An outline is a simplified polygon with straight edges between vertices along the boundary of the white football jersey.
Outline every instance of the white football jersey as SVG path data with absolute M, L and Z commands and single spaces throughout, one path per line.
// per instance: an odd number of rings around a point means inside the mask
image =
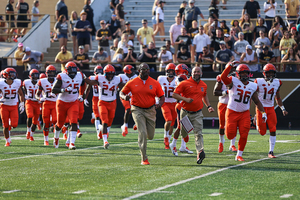
M 71 92 L 67 92 L 59 93 L 58 97 L 58 101 L 59 100 L 66 102 L 74 102 L 78 99 L 79 93 L 79 89 L 84 79 L 84 74 L 80 73 L 82 72 L 77 72 L 76 76 L 72 79 L 65 73 L 64 72 L 57 74 L 57 80 L 61 80 L 62 81 L 62 85 L 61 88 L 64 89 L 71 86 L 72 90 Z
M 223 104 L 228 104 L 229 97 L 228 96 L 228 95 L 224 96 L 219 96 L 219 102 Z M 222 89 L 222 91 L 227 90 L 228 90 L 228 89 L 224 83 L 221 79 L 220 75 L 218 75 L 216 79 L 218 83 L 219 81 L 222 85 L 221 91 Z
M 54 78 L 54 80 L 51 84 L 48 80 L 48 78 L 44 78 L 39 80 L 38 85 L 43 88 L 43 92 L 44 94 L 43 96 L 45 97 L 46 101 L 57 101 L 57 96 L 55 97 L 53 97 L 50 95 L 52 91 L 52 86 L 53 88 L 54 83 L 56 80 L 56 78 Z
M 36 92 L 37 94 L 38 86 L 38 82 L 35 84 L 33 84 L 31 79 L 27 79 L 23 81 L 23 86 L 25 87 L 27 95 L 27 100 L 36 101 L 38 101 L 35 97 Z
M 134 78 L 138 77 L 136 74 L 129 78 L 126 74 L 119 74 L 119 75 L 121 78 L 123 83 L 125 84 L 130 80 L 134 79 Z M 127 95 L 127 96 L 131 96 L 132 94 L 130 91 Z
M 96 78 L 97 82 L 98 80 L 100 90 L 99 91 L 99 100 L 108 101 L 114 101 L 116 98 L 117 89 L 120 82 L 121 84 L 122 80 L 120 76 L 114 76 L 114 78 L 110 81 L 107 80 L 104 75 L 97 75 Z
M 167 76 L 159 76 L 158 78 L 158 82 L 159 82 L 161 86 L 163 91 L 164 91 L 165 101 L 167 103 L 175 103 L 176 101 L 177 100 L 172 97 L 173 93 L 174 89 L 175 91 L 176 85 L 175 78 L 170 82 L 168 81 Z
M 4 101 L 3 105 L 8 105 L 13 106 L 18 104 L 18 91 L 22 84 L 20 79 L 14 79 L 13 83 L 10 85 L 8 85 L 5 81 L 5 79 L 2 79 L 0 82 L 0 90 L 2 91 L 2 95 L 3 95 L 1 99 L 0 100 L 2 100 Z
M 97 85 L 92 85 L 93 95 L 94 97 L 98 97 L 99 95 L 99 86 Z M 95 80 L 96 76 L 90 76 L 89 79 L 91 80 Z
M 227 107 L 228 108 L 237 112 L 243 112 L 249 110 L 251 98 L 254 92 L 258 90 L 258 87 L 256 83 L 250 82 L 249 81 L 247 85 L 245 85 L 237 78 L 235 77 L 232 77 L 233 86 L 232 87 L 228 92 L 229 99 Z
M 271 83 L 269 83 L 263 78 L 258 78 L 253 82 L 257 83 L 258 87 L 258 95 L 259 99 L 264 107 L 273 107 L 274 105 L 274 99 L 276 95 L 277 92 L 282 84 L 282 83 L 279 79 L 275 78 Z

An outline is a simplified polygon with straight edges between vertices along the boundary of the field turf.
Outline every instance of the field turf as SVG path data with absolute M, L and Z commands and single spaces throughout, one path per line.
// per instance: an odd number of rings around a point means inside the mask
M 274 152 L 277 158 L 271 159 L 267 158 L 269 147 L 269 135 L 261 136 L 255 130 L 251 130 L 243 156 L 245 162 L 234 161 L 235 154 L 228 150 L 230 141 L 226 140 L 223 153 L 218 153 L 218 129 L 204 129 L 204 144 L 206 157 L 201 165 L 196 164 L 196 156 L 194 138 L 193 134 L 190 135 L 190 141 L 187 145 L 195 154 L 185 154 L 179 152 L 179 156 L 175 157 L 170 150 L 165 150 L 163 142 L 163 129 L 156 129 L 154 140 L 148 142 L 147 154 L 150 162 L 150 166 L 141 166 L 141 159 L 137 142 L 138 134 L 130 128 L 127 136 L 123 138 L 120 128 L 112 128 L 108 140 L 110 144 L 109 149 L 103 149 L 103 141 L 97 139 L 93 126 L 81 126 L 83 136 L 76 140 L 76 150 L 68 150 L 65 146 L 61 136 L 59 149 L 55 149 L 52 144 L 53 134 L 50 134 L 50 146 L 43 146 L 43 136 L 40 131 L 34 135 L 35 141 L 26 140 L 25 134 L 12 136 L 12 143 L 10 147 L 4 147 L 5 142 L 2 135 L 0 142 L 0 164 L 1 168 L 0 187 L 0 199 L 119 199 L 235 199 L 300 199 L 300 132 L 295 130 L 277 130 L 277 141 Z M 23 131 L 27 129 L 24 125 L 12 131 Z M 181 141 L 177 140 L 177 147 L 179 150 Z

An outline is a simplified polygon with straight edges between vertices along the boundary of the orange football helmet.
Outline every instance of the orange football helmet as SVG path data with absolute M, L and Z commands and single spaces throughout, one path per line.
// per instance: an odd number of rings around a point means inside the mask
M 126 65 L 125 67 L 124 65 L 123 71 L 125 74 L 132 75 L 134 72 L 134 67 L 131 65 Z
M 103 67 L 99 65 L 97 65 L 94 69 L 94 73 L 95 75 L 99 74 L 103 74 Z
M 115 72 L 116 72 L 114 67 L 111 65 L 109 64 L 105 66 L 104 69 L 104 75 L 108 81 L 110 81 L 114 78 L 115 74 Z
M 189 74 L 189 68 L 184 64 L 180 64 L 176 66 L 175 71 L 176 75 L 179 76 L 177 75 L 185 74 L 187 77 Z
M 275 78 L 276 76 L 276 69 L 274 65 L 270 63 L 266 64 L 263 68 L 263 74 L 266 80 L 271 80 Z
M 240 64 L 236 69 L 236 77 L 242 81 L 248 81 L 250 78 L 250 71 L 249 67 L 245 64 Z M 241 76 L 240 73 L 242 72 L 246 72 L 247 74 L 247 76 Z
M 16 78 L 17 74 L 16 70 L 13 68 L 6 68 L 5 70 L 4 68 L 3 74 L 3 78 L 7 79 L 11 79 L 14 80 Z
M 73 62 L 69 61 L 71 62 L 69 62 L 65 65 L 66 73 L 67 73 L 69 77 L 73 79 L 76 75 L 78 70 L 77 69 L 77 65 Z

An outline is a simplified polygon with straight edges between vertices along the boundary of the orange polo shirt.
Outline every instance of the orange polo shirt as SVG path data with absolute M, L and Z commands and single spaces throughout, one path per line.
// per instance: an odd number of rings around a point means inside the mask
M 143 108 L 148 108 L 154 105 L 155 103 L 155 96 L 160 97 L 164 95 L 164 93 L 158 81 L 157 81 L 149 76 L 147 80 L 145 81 L 138 77 L 135 78 L 126 83 L 127 84 L 123 87 L 122 92 L 127 95 L 130 91 L 132 93 L 131 100 L 131 105 L 137 106 Z
M 188 78 L 190 79 L 180 82 L 179 84 L 174 91 L 174 93 L 179 94 L 184 97 L 188 98 L 192 98 L 194 100 L 190 103 L 188 103 L 184 101 L 181 102 L 182 106 L 182 108 L 188 111 L 197 111 L 203 108 L 203 105 L 202 98 L 206 96 L 207 92 L 207 85 L 201 79 L 198 83 L 192 79 L 192 77 Z

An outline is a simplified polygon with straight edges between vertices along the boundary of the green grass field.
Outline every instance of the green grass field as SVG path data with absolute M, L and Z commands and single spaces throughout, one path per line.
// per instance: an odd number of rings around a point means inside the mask
M 112 128 L 108 141 L 110 145 L 108 150 L 102 149 L 103 142 L 97 139 L 93 126 L 81 126 L 82 138 L 76 140 L 76 151 L 70 151 L 64 145 L 64 140 L 60 139 L 60 145 L 59 149 L 54 149 L 50 139 L 50 146 L 43 146 L 43 134 L 34 134 L 35 141 L 31 142 L 26 139 L 25 135 L 12 136 L 12 143 L 10 147 L 4 147 L 4 138 L 0 139 L 0 164 L 2 173 L 0 179 L 0 199 L 7 199 L 144 199 L 275 199 L 287 198 L 292 199 L 300 199 L 300 136 L 299 131 L 283 130 L 277 130 L 277 141 L 274 152 L 277 158 L 273 159 L 267 158 L 269 146 L 268 142 L 269 136 L 260 136 L 255 130 L 251 130 L 243 156 L 246 162 L 238 162 L 234 161 L 235 154 L 228 150 L 230 141 L 226 140 L 223 153 L 218 153 L 218 129 L 204 129 L 204 142 L 206 157 L 201 165 L 197 165 L 193 133 L 190 137 L 190 141 L 187 145 L 195 154 L 184 154 L 179 152 L 179 157 L 174 157 L 170 150 L 165 150 L 163 142 L 163 129 L 157 129 L 154 140 L 148 142 L 148 150 L 149 166 L 142 166 L 137 141 L 137 132 L 129 128 L 129 134 L 125 137 L 121 136 L 121 128 Z M 20 131 L 25 130 L 25 126 L 21 126 L 13 131 Z M 180 148 L 180 141 L 177 141 L 177 148 Z

